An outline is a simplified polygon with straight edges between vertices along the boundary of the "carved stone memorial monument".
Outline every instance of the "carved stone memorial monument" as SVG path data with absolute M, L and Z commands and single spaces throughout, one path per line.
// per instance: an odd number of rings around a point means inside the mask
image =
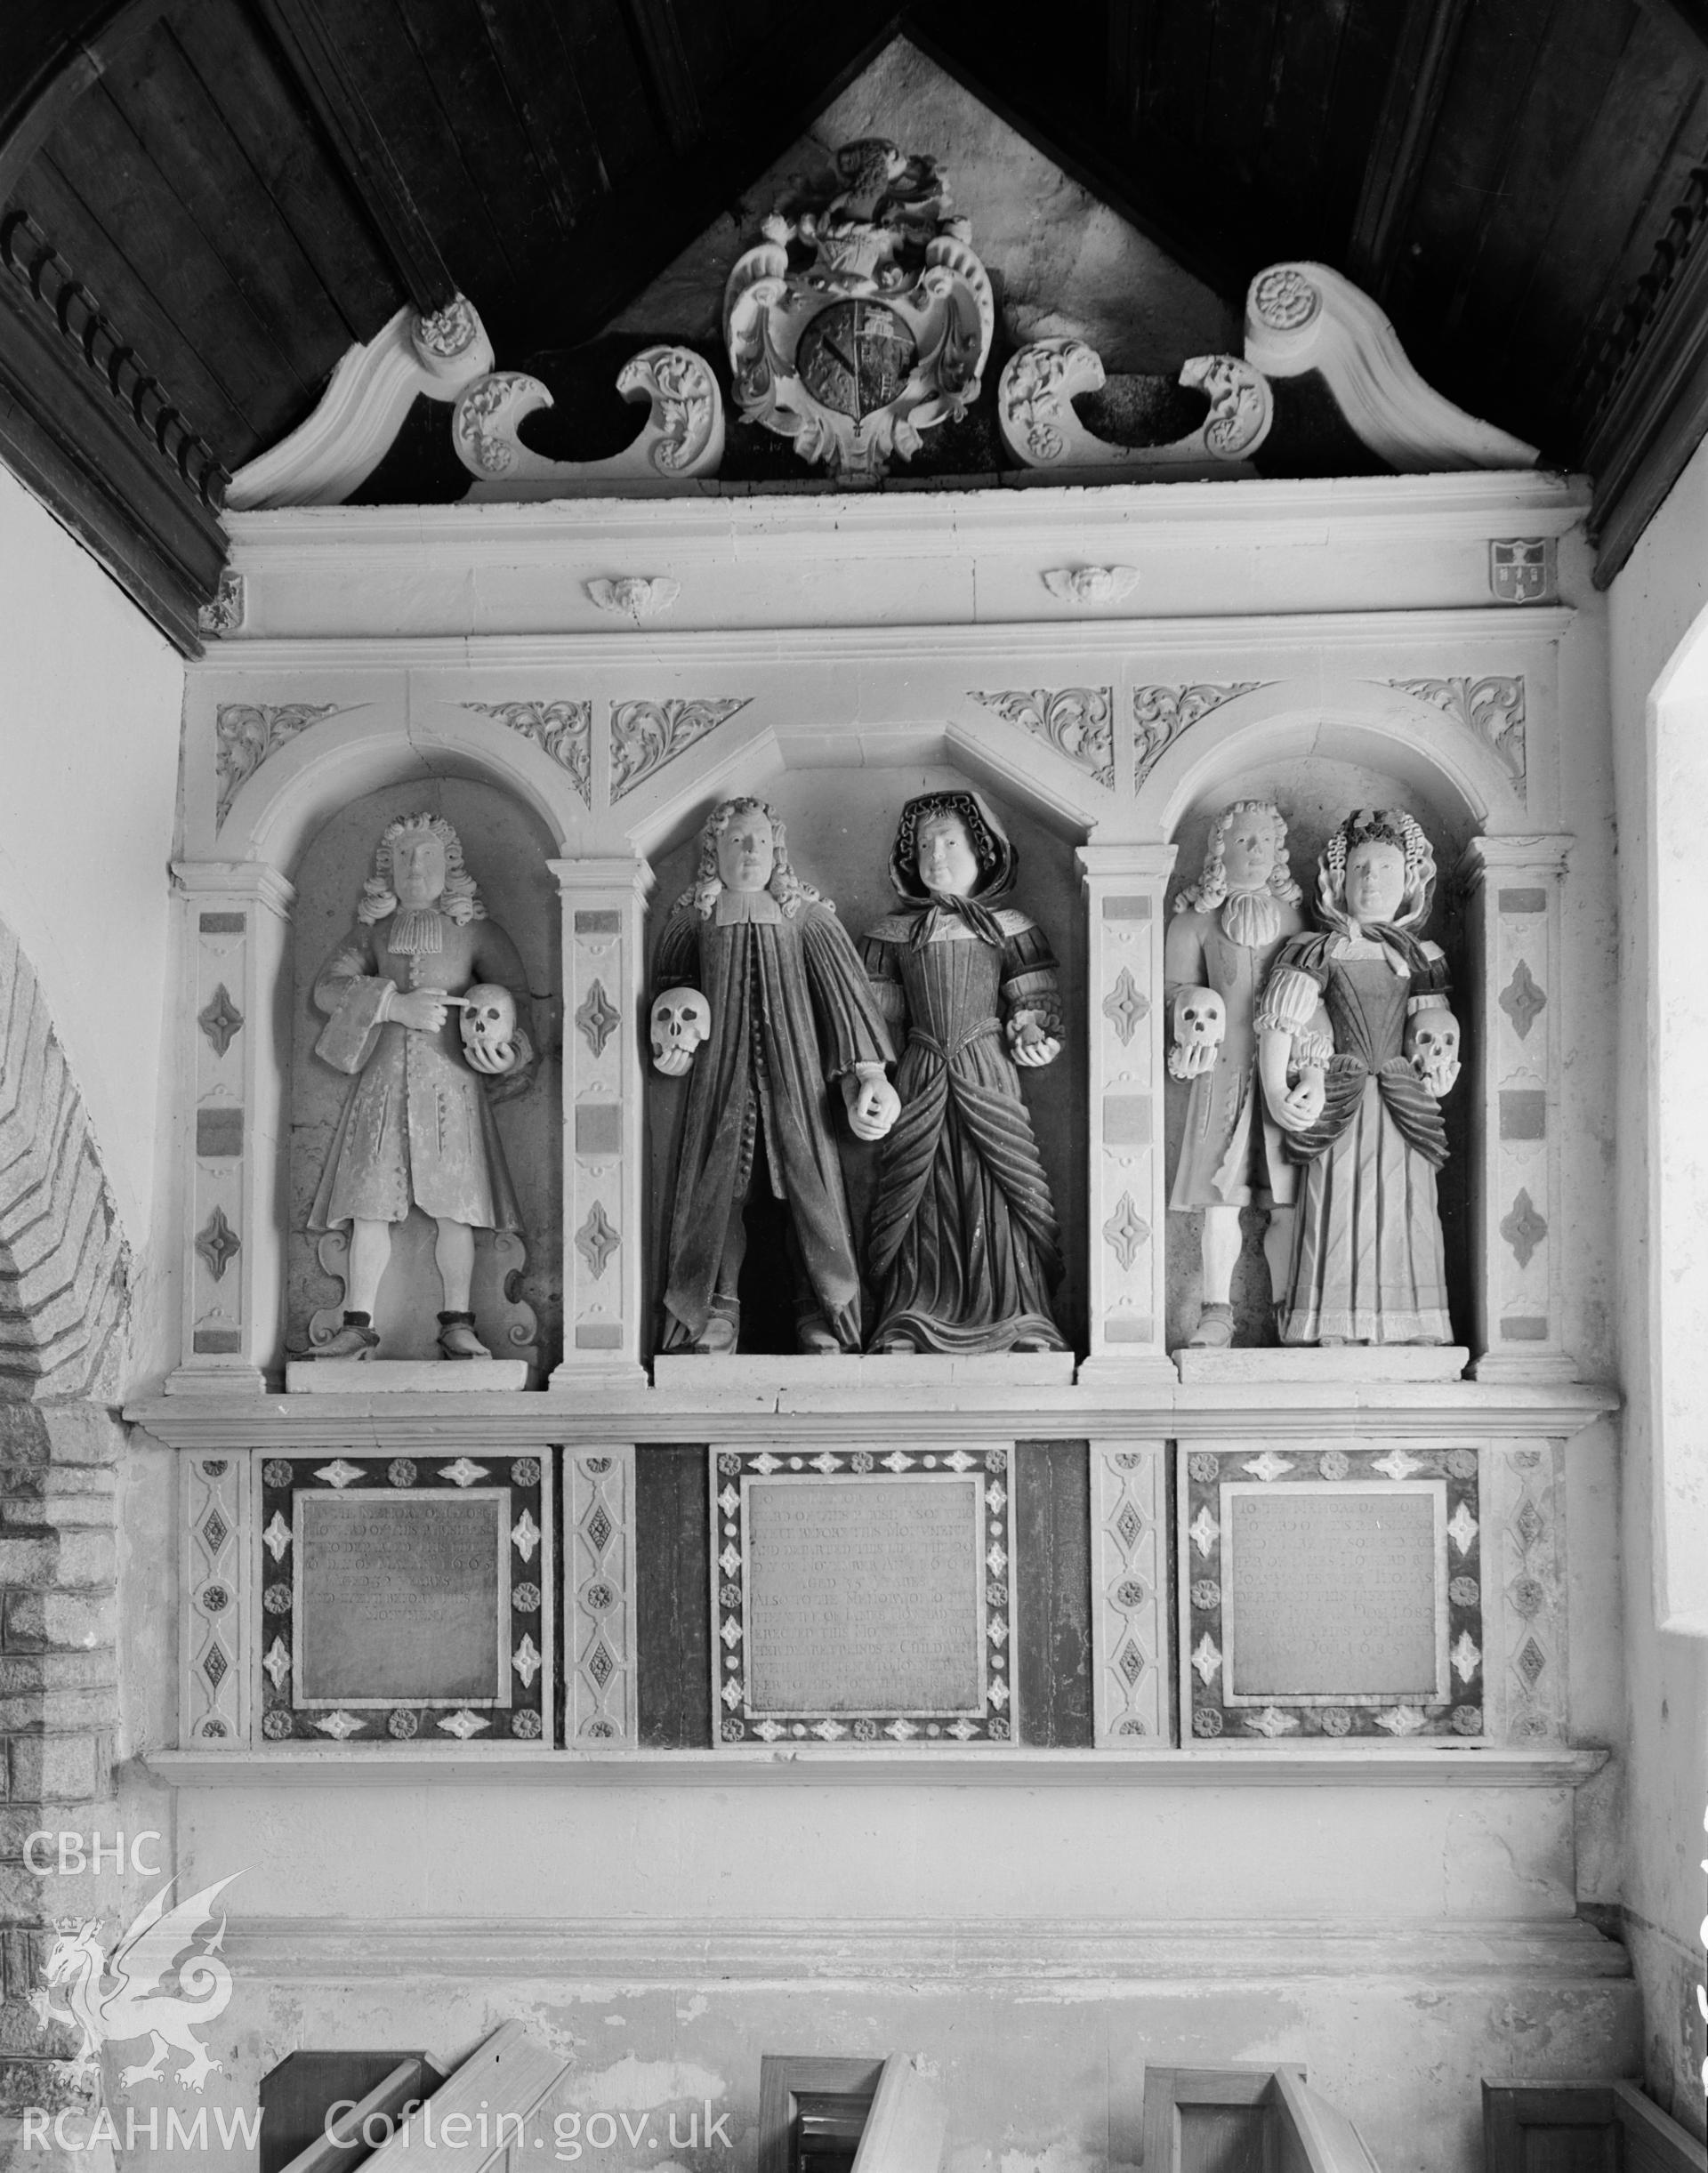
M 1007 1448 L 938 1453 L 897 1447 L 880 1457 L 863 1446 L 801 1457 L 751 1450 L 712 1452 L 714 1692 L 721 1743 L 815 1739 L 826 1744 L 1003 1742 L 1016 1724 L 1011 1669 L 1011 1476 Z

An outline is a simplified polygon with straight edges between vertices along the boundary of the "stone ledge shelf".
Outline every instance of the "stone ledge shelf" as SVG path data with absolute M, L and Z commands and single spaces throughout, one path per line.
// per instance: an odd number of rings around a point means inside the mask
M 577 1394 L 314 1396 L 234 1394 L 146 1397 L 126 1407 L 124 1417 L 167 1446 L 208 1452 L 386 1448 L 405 1436 L 429 1453 L 440 1445 L 478 1453 L 626 1440 L 639 1444 L 818 1438 L 894 1441 L 898 1425 L 929 1419 L 934 1440 L 1107 1437 L 1116 1433 L 1187 1441 L 1260 1436 L 1277 1444 L 1360 1432 L 1406 1439 L 1466 1433 L 1518 1438 L 1569 1437 L 1620 1405 L 1616 1389 L 1595 1384 L 1451 1381 L 1393 1383 L 1242 1381 L 1209 1387 L 1162 1381 L 1005 1385 L 999 1402 L 975 1379 L 947 1379 L 939 1388 L 910 1385 L 901 1415 L 893 1392 L 813 1380 L 811 1359 L 761 1387 L 751 1381 L 717 1391 L 708 1359 L 704 1387 L 585 1388 Z
M 495 1783 L 589 1787 L 875 1786 L 927 1783 L 951 1789 L 1055 1786 L 1240 1787 L 1245 1786 L 1453 1787 L 1575 1786 L 1599 1774 L 1612 1754 L 1606 1748 L 1482 1749 L 1441 1742 L 1430 1747 L 1251 1746 L 1141 1751 L 958 1748 L 930 1755 L 911 1750 L 850 1751 L 830 1747 L 594 1752 L 552 1749 L 496 1748 L 477 1754 L 459 1746 L 390 1753 L 371 1746 L 334 1746 L 227 1752 L 157 1750 L 142 1761 L 150 1776 L 175 1787 L 352 1785 L 366 1788 Z
M 746 1919 L 737 1922 L 649 1918 L 621 1924 L 606 1919 L 323 1919 L 278 1916 L 232 1919 L 223 1950 L 236 1971 L 279 1982 L 389 1981 L 403 1976 L 619 1980 L 624 1984 L 825 1982 L 956 1982 L 974 1971 L 981 1980 L 1109 1983 L 1253 1982 L 1274 1976 L 1390 1977 L 1618 1980 L 1631 1974 L 1627 1951 L 1576 1918 L 1488 1918 L 1467 1924 L 1405 1919 L 1374 1930 L 1356 1923 L 1132 1919 L 1092 1922 L 1069 1918 L 928 1920 Z

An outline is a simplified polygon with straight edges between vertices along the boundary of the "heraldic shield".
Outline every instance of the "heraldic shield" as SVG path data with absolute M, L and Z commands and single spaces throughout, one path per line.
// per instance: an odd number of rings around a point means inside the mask
M 737 403 L 745 417 L 791 439 L 802 459 L 825 464 L 843 481 L 880 479 L 892 458 L 907 460 L 918 451 L 922 431 L 963 414 L 977 398 L 994 331 L 994 304 L 988 275 L 971 246 L 966 221 L 950 217 L 944 180 L 932 158 L 906 156 L 888 141 L 866 138 L 836 151 L 836 180 L 806 207 L 775 212 L 763 221 L 764 242 L 744 254 L 731 271 L 724 300 L 724 329 Z

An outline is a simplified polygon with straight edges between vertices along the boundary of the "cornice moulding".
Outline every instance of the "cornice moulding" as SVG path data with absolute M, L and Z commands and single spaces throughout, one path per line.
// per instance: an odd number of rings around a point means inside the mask
M 1096 656 L 1105 644 L 1124 655 L 1142 640 L 1146 673 L 1159 658 L 1201 656 L 1221 661 L 1230 646 L 1282 654 L 1355 648 L 1404 656 L 1415 651 L 1489 647 L 1516 657 L 1561 640 L 1577 616 L 1571 606 L 1535 607 L 1519 613 L 1492 604 L 1409 611 L 1332 611 L 1191 617 L 1113 616 L 1095 622 L 1075 619 L 821 626 L 432 635 L 310 635 L 228 642 L 191 672 L 192 686 L 210 687 L 225 678 L 246 688 L 271 670 L 297 680 L 309 672 L 446 669 L 479 672 L 538 666 L 690 668 L 755 661 L 848 663 L 929 654 L 936 660 Z
M 275 1394 L 152 1396 L 129 1404 L 123 1415 L 165 1448 L 315 1453 L 357 1439 L 455 1445 L 478 1451 L 626 1440 L 640 1445 L 805 1438 L 893 1441 L 898 1423 L 917 1419 L 942 1439 L 1062 1438 L 1286 1441 L 1383 1436 L 1438 1440 L 1570 1438 L 1620 1404 L 1616 1390 L 1588 1383 L 1533 1384 L 1465 1381 L 1389 1385 L 1253 1383 L 1213 1390 L 1161 1380 L 1144 1388 L 1012 1384 L 996 1407 L 960 1386 L 910 1390 L 908 1413 L 898 1422 L 893 1391 L 832 1393 L 780 1375 L 770 1388 L 679 1395 L 644 1387 L 601 1392 L 591 1386 L 566 1393 L 284 1396 Z
M 1395 522 L 1407 531 L 1441 522 L 1483 536 L 1494 518 L 1541 534 L 1564 534 L 1585 518 L 1592 495 L 1589 478 L 1530 471 L 1472 471 L 1433 474 L 1082 487 L 1034 484 L 1023 490 L 1004 489 L 761 495 L 698 486 L 691 495 L 665 498 L 584 498 L 528 503 L 455 503 L 434 507 L 322 506 L 226 512 L 239 570 L 292 551 L 398 550 L 408 556 L 453 544 L 461 555 L 485 545 L 509 557 L 532 544 L 556 553 L 578 537 L 602 550 L 601 572 L 626 537 L 656 548 L 665 535 L 681 550 L 796 556 L 802 536 L 820 532 L 845 555 L 893 549 L 899 536 L 917 536 L 921 551 L 989 536 L 1092 557 L 1088 537 L 1108 531 L 1169 537 L 1277 524 L 1287 534 L 1301 519 Z

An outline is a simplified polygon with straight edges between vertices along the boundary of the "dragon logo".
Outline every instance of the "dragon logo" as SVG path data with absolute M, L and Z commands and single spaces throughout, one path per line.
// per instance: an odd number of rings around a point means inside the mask
M 211 2058 L 195 2033 L 223 2012 L 232 1995 L 231 1971 L 219 1954 L 227 1926 L 223 1911 L 213 1936 L 203 1939 L 200 1931 L 213 1919 L 216 1898 L 238 1874 L 233 1874 L 168 1909 L 173 1879 L 142 1910 L 107 1959 L 102 1952 L 95 1920 L 61 1927 L 43 1972 L 48 1987 L 67 1986 L 68 2008 L 54 2007 L 50 1992 L 35 1995 L 43 2017 L 78 2026 L 83 2040 L 71 2067 L 75 2079 L 92 2074 L 102 2045 L 148 2036 L 153 2044 L 149 2061 L 121 2070 L 121 2088 L 160 2078 L 171 2048 L 188 2056 L 188 2064 L 173 2071 L 180 2086 L 199 2093 L 222 2064 Z

